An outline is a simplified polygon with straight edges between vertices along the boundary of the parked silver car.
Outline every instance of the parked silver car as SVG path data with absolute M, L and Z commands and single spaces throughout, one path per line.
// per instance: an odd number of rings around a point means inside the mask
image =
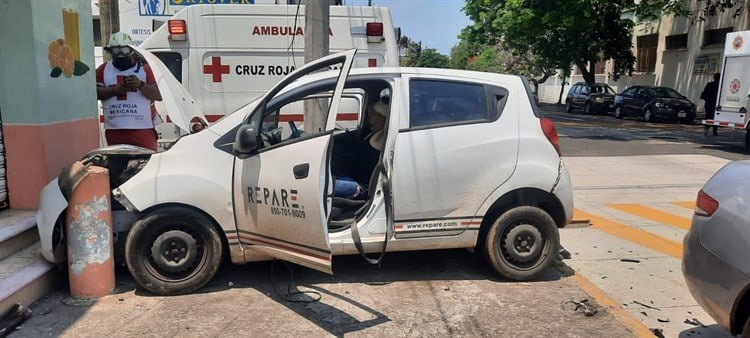
M 684 239 L 683 274 L 691 293 L 704 310 L 708 312 L 720 325 L 734 335 L 742 334 L 742 338 L 750 338 L 750 160 L 731 162 L 721 169 L 709 180 L 698 194 L 691 228 Z

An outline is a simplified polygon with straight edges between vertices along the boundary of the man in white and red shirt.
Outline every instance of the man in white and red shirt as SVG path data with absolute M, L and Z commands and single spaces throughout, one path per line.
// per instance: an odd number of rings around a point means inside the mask
M 162 99 L 154 76 L 148 64 L 142 64 L 138 61 L 134 49 L 128 46 L 134 44 L 127 34 L 119 32 L 112 34 L 109 44 L 105 49 L 112 56 L 112 60 L 103 64 L 96 69 L 97 97 L 102 103 L 104 119 L 105 135 L 108 145 L 121 144 L 130 144 L 150 149 L 157 151 L 157 134 L 155 130 L 153 121 L 156 113 L 153 103 Z

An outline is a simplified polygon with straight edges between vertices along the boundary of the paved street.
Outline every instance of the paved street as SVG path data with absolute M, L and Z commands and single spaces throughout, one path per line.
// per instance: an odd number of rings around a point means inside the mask
M 743 133 L 720 130 L 720 137 L 704 137 L 701 126 L 651 124 L 640 121 L 561 113 L 559 107 L 544 106 L 547 116 L 555 120 L 574 187 L 577 222 L 561 231 L 561 242 L 573 257 L 548 270 L 540 282 L 514 283 L 500 280 L 473 254 L 464 250 L 389 254 L 380 268 L 367 265 L 357 256 L 336 258 L 333 277 L 295 266 L 293 278 L 282 263 L 256 263 L 243 266 L 226 266 L 208 287 L 192 295 L 159 298 L 136 289 L 124 269 L 118 271 L 118 291 L 92 305 L 70 303 L 64 286 L 32 306 L 34 314 L 13 337 L 59 336 L 241 336 L 251 334 L 269 336 L 383 336 L 602 337 L 653 336 L 651 329 L 660 330 L 665 337 L 727 337 L 697 305 L 685 287 L 680 266 L 682 239 L 690 222 L 695 195 L 706 180 L 729 160 L 747 158 Z M 317 292 L 321 298 L 316 302 L 317 295 L 292 296 L 292 300 L 307 300 L 301 303 L 283 299 L 290 280 L 292 290 Z M 589 318 L 573 302 L 586 300 L 600 311 Z

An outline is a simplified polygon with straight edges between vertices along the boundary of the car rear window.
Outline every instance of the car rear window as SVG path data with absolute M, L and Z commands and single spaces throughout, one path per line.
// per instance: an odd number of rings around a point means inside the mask
M 458 82 L 431 80 L 411 80 L 410 85 L 410 128 L 451 124 L 459 124 L 488 121 L 489 117 L 484 86 L 476 84 Z

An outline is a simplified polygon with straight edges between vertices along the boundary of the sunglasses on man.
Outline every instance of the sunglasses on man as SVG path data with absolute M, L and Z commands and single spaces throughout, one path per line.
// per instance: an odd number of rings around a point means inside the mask
M 127 46 L 124 46 L 120 47 L 108 47 L 107 50 L 113 57 L 120 57 L 129 56 L 133 53 L 133 49 L 131 47 Z

